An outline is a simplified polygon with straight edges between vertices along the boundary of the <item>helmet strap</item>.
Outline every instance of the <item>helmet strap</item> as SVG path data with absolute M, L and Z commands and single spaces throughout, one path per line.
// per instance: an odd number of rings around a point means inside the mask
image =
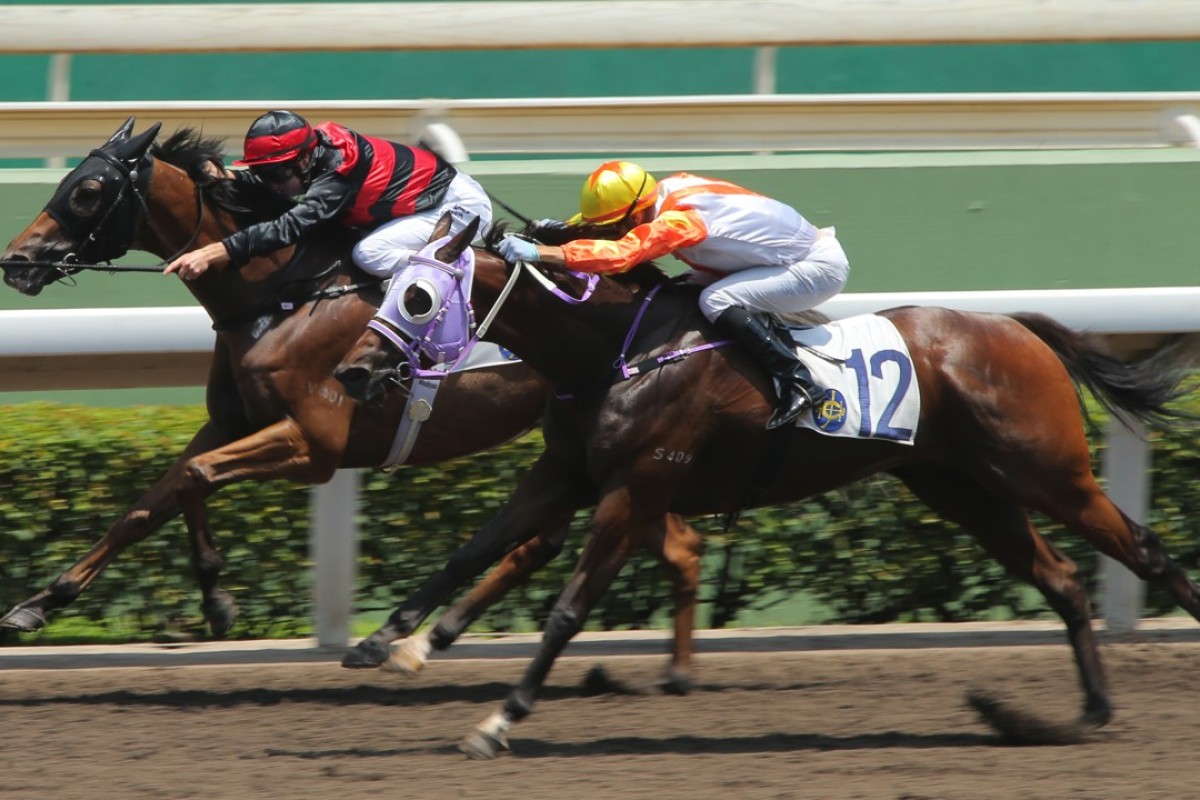
M 644 170 L 643 173 L 643 178 L 641 183 L 626 211 L 617 224 L 621 225 L 627 222 L 634 214 L 637 206 L 642 198 L 642 194 L 649 176 Z

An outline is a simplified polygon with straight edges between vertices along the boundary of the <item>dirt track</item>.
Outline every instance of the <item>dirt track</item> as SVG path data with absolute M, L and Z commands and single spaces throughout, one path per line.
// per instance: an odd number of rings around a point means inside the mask
M 1106 644 L 1104 649 L 1118 718 L 1089 744 L 1064 747 L 1001 747 L 961 701 L 967 688 L 990 688 L 1027 709 L 1067 720 L 1078 712 L 1079 694 L 1067 646 L 702 655 L 694 694 L 683 698 L 644 693 L 582 697 L 578 685 L 596 657 L 562 658 L 534 715 L 513 730 L 513 753 L 491 762 L 466 761 L 454 748 L 458 739 L 495 708 L 526 663 L 521 659 L 436 662 L 416 681 L 341 669 L 331 664 L 0 671 L 0 710 L 4 765 L 0 797 L 37 800 L 285 798 L 321 800 L 358 796 L 389 798 L 553 798 L 559 800 L 614 798 L 880 798 L 912 800 L 1193 797 L 1200 777 L 1193 744 L 1200 643 Z M 656 678 L 662 659 L 630 656 L 604 659 L 611 675 L 630 686 Z

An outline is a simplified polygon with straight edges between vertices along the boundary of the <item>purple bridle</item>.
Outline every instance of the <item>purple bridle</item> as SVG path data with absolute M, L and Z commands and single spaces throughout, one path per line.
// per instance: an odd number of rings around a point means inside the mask
M 470 291 L 474 274 L 474 253 L 468 247 L 452 265 L 433 258 L 432 253 L 449 241 L 448 236 L 428 244 L 421 252 L 412 256 L 408 265 L 394 276 L 384 301 L 368 326 L 396 346 L 403 355 L 408 366 L 407 375 L 401 366 L 402 377 L 412 376 L 422 378 L 443 377 L 451 366 L 460 360 L 473 343 L 474 313 L 470 300 Z M 444 368 L 439 370 L 422 368 L 422 354 L 429 361 Z M 422 306 L 415 309 L 407 302 L 411 299 Z

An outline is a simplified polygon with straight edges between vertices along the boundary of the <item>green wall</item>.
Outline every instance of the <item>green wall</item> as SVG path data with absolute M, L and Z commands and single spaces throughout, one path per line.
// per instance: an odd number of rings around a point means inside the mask
M 885 155 L 647 158 L 641 163 L 659 174 L 684 169 L 727 178 L 793 204 L 819 225 L 836 225 L 853 267 L 849 291 L 1096 288 L 1185 285 L 1195 282 L 1195 258 L 1200 249 L 1200 151 L 1180 150 L 1116 152 L 891 154 Z M 594 160 L 536 162 L 477 162 L 468 167 L 494 196 L 533 218 L 572 214 L 581 180 L 596 165 Z M 151 274 L 81 274 L 76 287 L 54 285 L 37 298 L 24 298 L 6 288 L 0 292 L 0 309 L 191 304 L 192 300 L 176 279 Z M 0 175 L 0 241 L 9 242 L 32 219 L 51 194 L 60 171 L 22 170 Z M 123 261 L 147 265 L 157 260 L 137 252 Z
M 219 100 L 475 98 L 743 93 L 753 91 L 754 48 L 671 48 L 657 49 L 413 52 L 79 55 L 72 57 L 72 100 Z M 776 63 L 778 93 L 1020 91 L 1159 91 L 1200 89 L 1200 42 L 1112 42 L 1096 43 L 905 46 L 815 46 L 778 48 Z M 49 56 L 0 55 L 0 101 L 46 100 Z M 76 5 L 115 4 L 120 0 L 74 0 Z M 26 0 L 21 4 L 46 5 L 64 0 Z M 124 1 L 139 6 L 161 0 Z M 755 13 L 755 4 L 747 4 L 747 13 Z

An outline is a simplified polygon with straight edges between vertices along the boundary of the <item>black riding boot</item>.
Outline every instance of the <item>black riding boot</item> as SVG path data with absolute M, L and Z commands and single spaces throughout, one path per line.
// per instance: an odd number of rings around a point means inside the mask
M 740 307 L 732 307 L 722 312 L 715 322 L 719 329 L 727 333 L 751 350 L 752 354 L 764 364 L 778 381 L 781 393 L 776 411 L 766 425 L 769 430 L 789 423 L 817 402 L 823 394 L 815 384 L 811 372 L 795 355 L 792 342 L 786 335 L 784 326 L 772 324 L 773 320 L 766 314 L 754 314 Z

